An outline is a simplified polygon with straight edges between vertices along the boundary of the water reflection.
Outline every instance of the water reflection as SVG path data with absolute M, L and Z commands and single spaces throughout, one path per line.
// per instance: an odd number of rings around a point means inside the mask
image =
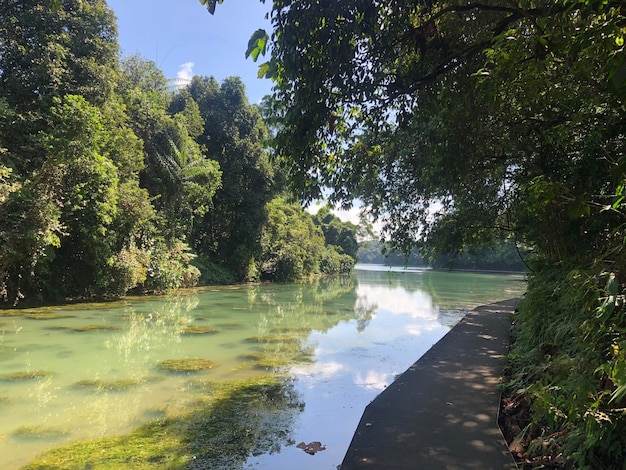
M 462 316 L 468 307 L 519 295 L 523 288 L 519 277 L 462 275 L 427 271 L 395 273 L 358 271 L 353 275 L 298 283 L 198 289 L 160 298 L 129 299 L 115 304 L 82 305 L 0 313 L 0 455 L 4 456 L 0 468 L 15 469 L 43 450 L 66 442 L 130 433 L 138 426 L 147 425 L 138 432 L 147 434 L 155 422 L 175 423 L 179 433 L 188 440 L 170 443 L 169 451 L 185 469 L 193 465 L 233 468 L 330 468 L 340 463 L 364 407 L 400 373 L 429 348 Z M 189 359 L 211 361 L 216 367 L 194 371 L 170 371 L 158 366 L 165 360 L 182 363 Z M 327 448 L 311 457 L 294 444 L 320 441 Z M 191 435 L 201 435 L 222 450 L 217 454 L 199 441 L 190 445 Z M 242 439 L 236 452 L 224 443 L 235 433 Z M 15 431 L 26 425 L 39 429 L 27 438 Z M 9 380 L 9 376 L 20 373 L 31 374 L 27 380 Z M 53 436 L 42 431 L 54 428 L 63 431 Z M 35 378 L 34 372 L 46 370 L 50 374 Z

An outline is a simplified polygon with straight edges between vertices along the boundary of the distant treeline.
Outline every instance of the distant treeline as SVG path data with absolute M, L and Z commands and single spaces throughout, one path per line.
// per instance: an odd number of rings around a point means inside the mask
M 378 241 L 377 240 L 362 242 L 359 246 L 357 262 L 398 266 L 427 266 L 438 269 L 479 270 L 523 272 L 527 270 L 524 259 L 530 255 L 524 250 L 518 250 L 513 239 L 494 243 L 492 246 L 475 251 L 467 251 L 455 256 L 438 254 L 425 255 L 416 250 L 411 251 L 408 256 L 400 252 L 393 250 L 390 246 Z

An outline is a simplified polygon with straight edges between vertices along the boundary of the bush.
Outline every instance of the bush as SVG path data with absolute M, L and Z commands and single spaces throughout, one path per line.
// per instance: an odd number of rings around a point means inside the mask
M 614 274 L 589 270 L 544 269 L 530 275 L 528 291 L 515 318 L 514 343 L 507 360 L 507 368 L 510 379 L 507 386 L 511 394 L 527 392 L 531 396 L 534 421 L 543 431 L 534 444 L 537 449 L 549 443 L 559 449 L 553 455 L 562 454 L 569 465 L 579 468 L 615 468 L 614 463 L 626 461 L 626 437 L 623 432 L 626 422 L 623 411 L 626 406 L 626 325 L 624 314 L 623 298 Z
M 348 273 L 353 269 L 355 262 L 351 256 L 337 252 L 332 246 L 329 246 L 325 253 L 322 256 L 320 262 L 320 272 L 327 275 Z
M 146 290 L 160 292 L 171 289 L 183 287 L 191 287 L 196 286 L 201 274 L 197 267 L 191 265 L 190 263 L 197 256 L 189 252 L 189 246 L 180 240 L 176 240 L 170 244 L 160 241 L 155 243 L 150 252 L 150 260 L 147 272 L 147 277 L 143 286 Z
M 216 264 L 203 257 L 197 257 L 192 261 L 193 266 L 199 269 L 200 274 L 199 285 L 220 285 L 233 284 L 235 281 L 233 274 L 227 269 Z

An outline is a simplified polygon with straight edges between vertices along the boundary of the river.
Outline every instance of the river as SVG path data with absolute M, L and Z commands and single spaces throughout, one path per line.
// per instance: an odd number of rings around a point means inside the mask
M 0 311 L 0 469 L 14 470 L 28 463 L 43 451 L 89 439 L 97 450 L 123 445 L 109 437 L 161 431 L 169 437 L 152 439 L 164 447 L 140 464 L 126 458 L 127 465 L 99 465 L 91 451 L 70 466 L 49 468 L 182 468 L 335 469 L 340 464 L 365 406 L 381 391 L 435 343 L 474 306 L 520 296 L 525 289 L 524 275 L 458 273 L 359 265 L 352 275 L 292 284 L 266 284 L 200 288 L 156 297 L 128 298 L 118 302 Z M 126 447 L 138 439 L 124 437 Z M 77 455 L 76 446 L 62 454 Z M 200 370 L 185 370 L 196 365 Z

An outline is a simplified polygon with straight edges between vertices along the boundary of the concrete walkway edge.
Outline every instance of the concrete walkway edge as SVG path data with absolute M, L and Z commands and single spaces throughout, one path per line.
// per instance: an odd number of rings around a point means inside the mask
M 511 316 L 518 302 L 514 299 L 479 307 L 471 311 L 436 344 L 366 407 L 341 466 L 340 470 L 369 469 L 448 469 L 517 469 L 497 423 L 500 395 L 498 388 L 500 382 L 501 361 L 509 348 Z

